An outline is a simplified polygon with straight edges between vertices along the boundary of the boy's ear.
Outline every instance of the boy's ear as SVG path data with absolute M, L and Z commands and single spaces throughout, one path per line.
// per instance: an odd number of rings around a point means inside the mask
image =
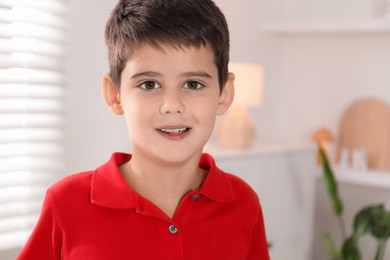
M 223 115 L 228 109 L 232 103 L 233 102 L 234 94 L 234 83 L 235 75 L 232 73 L 228 73 L 228 78 L 224 86 L 220 95 L 218 104 L 217 115 Z
M 117 115 L 121 115 L 124 113 L 123 110 L 120 99 L 120 95 L 119 90 L 115 85 L 109 73 L 105 73 L 103 76 L 102 81 L 102 93 L 105 103 L 110 110 L 112 112 Z

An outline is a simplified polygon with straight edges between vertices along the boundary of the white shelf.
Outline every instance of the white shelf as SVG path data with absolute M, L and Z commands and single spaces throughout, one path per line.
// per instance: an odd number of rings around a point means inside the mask
M 301 34 L 308 33 L 312 34 L 317 33 L 317 34 L 324 33 L 390 33 L 390 19 L 374 19 L 370 20 L 354 21 L 353 20 L 337 21 L 331 20 L 333 21 L 279 21 L 265 22 L 260 25 L 260 30 L 263 32 L 275 34 Z
M 220 147 L 216 143 L 212 142 L 206 145 L 204 152 L 210 153 L 215 158 L 221 160 L 231 160 L 254 157 L 262 157 L 266 156 L 291 154 L 308 153 L 308 152 L 313 154 L 313 160 L 315 159 L 316 147 L 312 145 L 295 145 L 273 144 L 256 144 L 249 148 L 245 149 L 228 149 Z M 365 187 L 385 189 L 390 189 L 390 171 L 381 171 L 369 169 L 365 171 L 356 171 L 351 168 L 346 169 L 333 165 L 332 166 L 336 180 L 341 183 L 364 186 Z M 318 177 L 322 178 L 323 174 L 322 170 L 319 166 L 318 171 Z
M 390 189 L 390 171 L 388 172 L 384 171 L 368 170 L 360 172 L 352 169 L 342 169 L 337 167 L 333 167 L 334 172 L 337 182 L 342 183 L 357 185 L 373 188 Z M 321 178 L 323 173 L 321 172 Z

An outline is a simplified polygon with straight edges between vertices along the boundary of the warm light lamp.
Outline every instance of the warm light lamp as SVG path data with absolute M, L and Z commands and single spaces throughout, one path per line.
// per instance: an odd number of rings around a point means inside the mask
M 229 148 L 244 148 L 249 146 L 253 141 L 255 134 L 255 127 L 247 112 L 247 107 L 254 107 L 259 105 L 261 100 L 263 77 L 263 71 L 261 66 L 256 64 L 231 62 L 229 65 L 229 71 L 235 75 L 234 87 L 235 89 L 235 94 L 233 103 L 228 113 L 220 124 L 218 134 L 218 141 L 221 146 Z

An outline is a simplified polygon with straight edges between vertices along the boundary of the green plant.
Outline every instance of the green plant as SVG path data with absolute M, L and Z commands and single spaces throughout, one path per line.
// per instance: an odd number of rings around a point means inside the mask
M 361 252 L 359 248 L 359 241 L 362 236 L 367 235 L 372 235 L 377 241 L 377 248 L 374 260 L 383 260 L 387 242 L 390 236 L 390 212 L 386 211 L 383 204 L 371 205 L 362 209 L 355 215 L 352 233 L 348 237 L 343 216 L 343 204 L 338 192 L 338 186 L 333 173 L 330 163 L 324 150 L 319 146 L 318 150 L 321 160 L 323 172 L 323 179 L 331 202 L 334 215 L 338 218 L 343 242 L 341 247 L 337 247 L 329 234 L 325 235 L 324 240 L 324 244 L 329 253 L 332 260 L 361 260 Z

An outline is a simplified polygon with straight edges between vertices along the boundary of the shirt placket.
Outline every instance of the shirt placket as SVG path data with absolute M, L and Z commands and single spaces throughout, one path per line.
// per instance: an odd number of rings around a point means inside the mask
M 181 202 L 173 219 L 169 223 L 167 229 L 167 237 L 165 246 L 166 252 L 167 260 L 180 260 L 184 259 L 183 250 L 183 242 L 182 237 L 183 227 L 185 226 L 192 209 L 197 201 L 199 199 L 200 195 L 198 191 L 193 191 L 185 196 Z

